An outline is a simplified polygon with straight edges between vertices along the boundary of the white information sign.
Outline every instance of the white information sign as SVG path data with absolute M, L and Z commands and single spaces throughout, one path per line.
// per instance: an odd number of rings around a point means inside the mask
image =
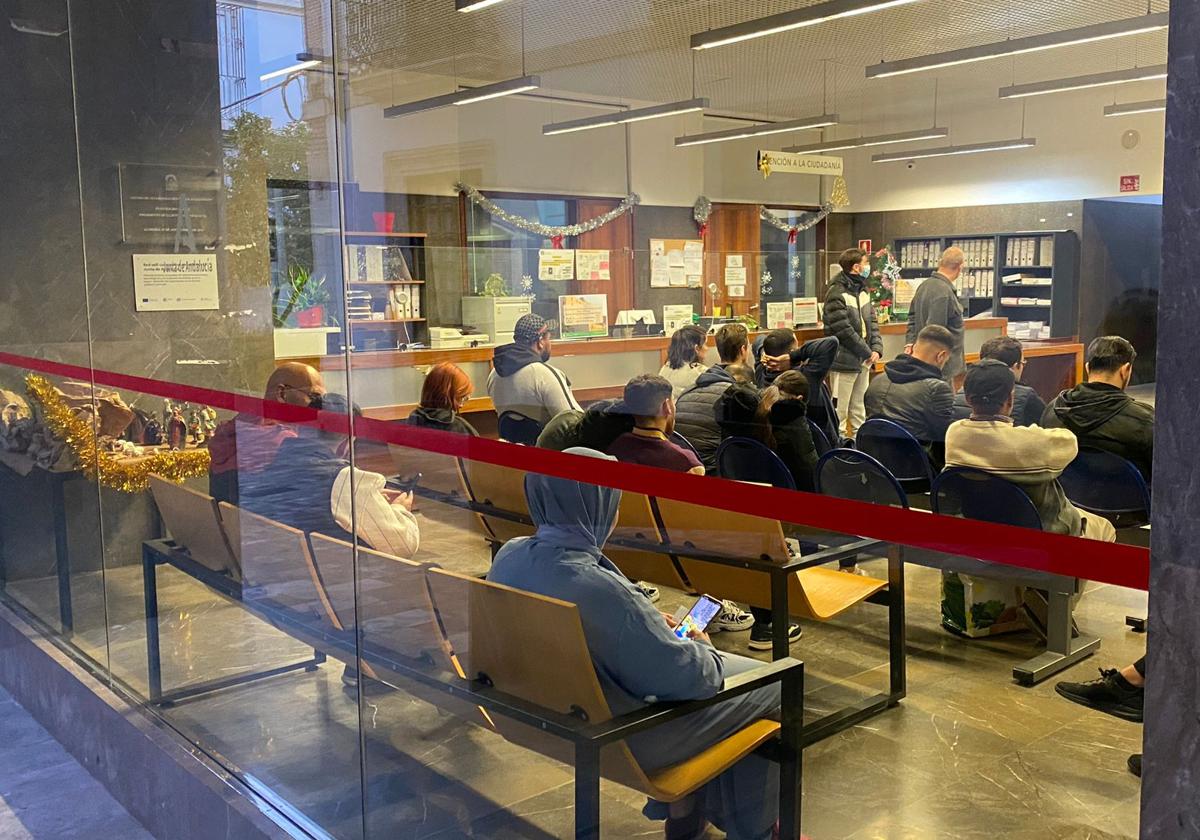
M 791 153 L 782 151 L 759 150 L 756 167 L 768 174 L 776 172 L 784 173 L 841 176 L 843 172 L 843 158 L 835 156 Z
M 793 298 L 792 304 L 793 310 L 793 320 L 794 324 L 803 326 L 810 325 L 814 325 L 818 323 L 818 309 L 816 297 L 802 297 L 798 298 Z
M 134 254 L 133 267 L 135 291 L 135 307 L 137 311 L 166 311 L 215 310 L 219 308 L 216 254 Z

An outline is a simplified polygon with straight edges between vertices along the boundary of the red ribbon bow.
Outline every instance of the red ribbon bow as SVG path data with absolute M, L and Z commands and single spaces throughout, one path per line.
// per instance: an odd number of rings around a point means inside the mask
M 792 227 L 794 228 L 789 228 L 788 237 L 788 244 L 795 244 L 797 240 L 798 232 L 798 228 Z
M 699 224 L 699 235 L 702 240 L 705 239 L 709 224 L 707 221 Z
M 551 238 L 551 244 L 554 249 L 561 249 L 563 246 L 564 235 L 553 235 Z

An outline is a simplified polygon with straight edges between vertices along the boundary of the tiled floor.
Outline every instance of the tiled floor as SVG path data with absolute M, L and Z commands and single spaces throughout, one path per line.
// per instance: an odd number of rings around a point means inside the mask
M 0 840 L 90 840 L 95 837 L 116 840 L 150 840 L 151 836 L 109 795 L 106 789 L 81 766 L 6 692 L 0 687 Z
M 1012 684 L 1012 665 L 1037 653 L 1038 643 L 1028 632 L 972 642 L 952 636 L 939 627 L 938 573 L 908 567 L 909 694 L 903 704 L 806 751 L 804 827 L 813 840 L 926 840 L 980 838 L 1083 840 L 1137 837 L 1139 786 L 1125 768 L 1126 755 L 1140 749 L 1141 728 L 1076 707 L 1055 696 L 1052 680 L 1029 690 Z M 572 823 L 570 770 L 526 751 L 400 691 L 368 696 L 360 704 L 340 685 L 341 665 L 330 661 L 315 674 L 293 673 L 198 699 L 162 712 L 179 729 L 294 805 L 300 815 L 338 838 L 363 837 L 365 802 L 367 836 L 392 838 L 461 837 L 532 838 L 567 837 Z M 304 658 L 309 650 L 174 570 L 160 573 L 164 675 L 168 687 Z M 827 625 L 808 623 L 794 654 L 805 661 L 813 692 L 809 705 L 833 702 L 851 691 L 880 691 L 886 684 L 886 610 L 866 605 Z M 104 603 L 98 574 L 75 579 L 76 642 L 136 690 L 145 691 L 146 673 L 140 566 L 108 570 Z M 1076 615 L 1082 628 L 1103 638 L 1101 654 L 1069 671 L 1070 678 L 1091 679 L 1097 667 L 1127 664 L 1143 652 L 1143 639 L 1125 631 L 1124 615 L 1145 612 L 1145 594 L 1106 586 L 1090 587 Z M 475 573 L 486 569 L 488 553 L 458 518 L 425 510 L 420 559 Z M 622 787 L 605 784 L 603 806 L 605 837 L 661 836 L 661 826 L 640 816 L 641 797 Z M 49 622 L 58 614 L 53 580 L 9 583 L 9 592 Z M 747 633 L 715 635 L 715 645 L 746 654 Z M 672 610 L 685 596 L 664 590 L 663 609 Z

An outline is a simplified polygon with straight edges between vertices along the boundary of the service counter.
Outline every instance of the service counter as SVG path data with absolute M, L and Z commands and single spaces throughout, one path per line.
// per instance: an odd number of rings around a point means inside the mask
M 493 411 L 486 387 L 493 351 L 491 347 L 456 350 L 378 351 L 351 355 L 354 401 L 362 407 L 367 416 L 379 419 L 402 419 L 418 404 L 423 377 L 432 365 L 445 361 L 455 362 L 472 379 L 475 395 L 463 410 L 468 414 Z M 577 397 L 582 403 L 620 395 L 626 382 L 638 374 L 657 371 L 665 361 L 669 341 L 665 336 L 619 339 L 611 338 L 554 342 L 552 363 L 567 374 Z M 1048 399 L 1065 387 L 1069 387 L 1082 379 L 1082 345 L 1072 341 L 1025 342 L 1028 365 L 1023 379 Z M 1005 334 L 1007 321 L 1002 318 L 968 320 L 965 343 L 968 361 L 977 359 L 980 346 L 988 339 Z M 328 390 L 346 392 L 346 358 L 340 355 L 307 360 L 322 370 Z M 889 360 L 904 350 L 905 323 L 883 324 L 884 358 Z M 795 330 L 800 342 L 824 336 L 822 326 Z M 717 362 L 716 350 L 710 337 L 708 354 L 710 363 Z

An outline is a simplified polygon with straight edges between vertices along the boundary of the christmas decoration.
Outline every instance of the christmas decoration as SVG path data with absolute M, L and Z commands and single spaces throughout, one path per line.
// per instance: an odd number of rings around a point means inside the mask
M 561 226 L 552 226 L 508 212 L 485 196 L 478 189 L 456 182 L 455 189 L 501 222 L 551 239 L 556 249 L 562 247 L 562 241 L 565 236 L 577 236 L 597 229 L 613 221 L 629 211 L 632 207 L 640 202 L 640 197 L 633 192 L 622 200 L 619 205 L 606 213 L 577 224 Z
M 773 276 L 769 270 L 764 270 L 761 275 L 760 280 L 760 293 L 763 295 L 769 295 L 773 293 Z
M 886 323 L 890 320 L 895 282 L 900 278 L 901 267 L 891 253 L 889 245 L 871 254 L 871 270 L 867 285 L 871 300 L 876 309 L 880 323 Z
M 535 297 L 534 288 L 534 282 L 532 276 L 528 274 L 524 274 L 521 278 L 521 287 L 523 296 L 531 298 L 531 299 Z
M 44 377 L 30 373 L 26 378 L 26 390 L 29 397 L 39 405 L 47 428 L 74 452 L 85 475 L 90 480 L 98 480 L 104 486 L 126 492 L 143 492 L 149 487 L 149 475 L 155 474 L 179 483 L 186 478 L 207 475 L 211 458 L 207 449 L 184 451 L 158 452 L 141 458 L 131 463 L 119 460 L 98 445 L 94 429 L 90 424 L 73 412 L 56 388 Z
M 696 201 L 693 208 L 693 215 L 698 227 L 698 232 L 701 239 L 705 239 L 708 228 L 708 221 L 712 211 L 712 203 L 706 196 L 699 196 Z

